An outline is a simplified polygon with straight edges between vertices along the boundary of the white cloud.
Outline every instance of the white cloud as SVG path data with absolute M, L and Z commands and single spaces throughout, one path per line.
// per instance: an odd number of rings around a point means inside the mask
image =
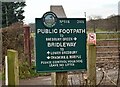
M 87 14 L 87 16 L 95 15 L 99 15 L 103 17 L 109 16 L 109 15 L 113 14 L 117 14 L 118 6 L 118 1 L 120 0 L 108 0 L 110 1 L 106 0 L 41 0 L 43 1 L 39 0 L 26 0 L 27 7 L 26 5 L 25 10 L 25 11 L 24 15 L 26 16 L 25 21 L 25 22 L 29 23 L 32 22 L 36 22 L 34 21 L 36 17 L 40 17 L 38 18 L 42 17 L 42 15 L 46 12 L 50 10 L 50 5 L 62 5 L 64 8 L 65 12 L 68 18 L 69 17 L 84 17 L 84 12 L 88 13 Z

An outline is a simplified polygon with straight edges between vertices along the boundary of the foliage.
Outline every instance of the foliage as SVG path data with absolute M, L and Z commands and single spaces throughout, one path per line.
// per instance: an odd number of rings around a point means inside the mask
M 8 27 L 2 29 L 2 36 L 3 42 L 2 43 L 3 47 L 2 45 L 3 51 L 2 49 L 3 55 L 3 64 L 4 62 L 4 58 L 7 53 L 6 54 L 7 50 L 8 49 L 12 49 L 17 50 L 19 55 L 17 56 L 20 58 L 22 58 L 23 54 L 23 48 L 24 50 L 23 46 L 24 47 L 23 41 L 24 43 L 23 34 L 23 24 L 21 23 L 16 23 Z
M 40 73 L 36 72 L 35 68 L 36 68 L 34 63 L 33 62 L 31 68 L 28 63 L 27 63 L 25 59 L 23 62 L 23 60 L 19 63 L 20 67 L 19 65 L 20 73 L 19 72 L 20 76 L 20 79 L 24 79 L 29 78 L 40 76 L 47 75 L 49 75 L 49 73 Z
M 118 15 L 114 16 L 116 15 L 112 16 L 111 16 L 105 19 L 100 19 L 102 18 L 98 19 L 92 19 L 87 22 L 87 28 L 90 29 L 98 29 L 110 31 L 118 31 L 119 29 L 118 30 L 119 27 L 117 26 L 120 26 L 119 22 L 120 18 L 120 16 Z
M 20 72 L 19 70 L 20 78 L 23 78 L 21 79 L 28 77 L 26 78 L 30 77 L 30 71 L 29 73 L 30 68 L 28 63 L 26 61 L 22 61 L 24 62 L 19 63 L 19 68 Z
M 46 75 L 49 73 L 37 73 L 35 70 L 35 65 L 33 62 L 31 67 L 30 67 L 24 54 L 24 39 L 23 34 L 24 36 L 23 31 L 23 24 L 21 23 L 17 23 L 13 24 L 10 26 L 2 29 L 3 45 L 3 59 L 6 54 L 7 49 L 13 49 L 18 51 L 19 65 L 19 70 L 20 78 L 23 79 L 34 77 L 42 75 Z M 33 50 L 34 44 L 32 39 L 31 42 L 31 48 L 32 50 L 31 49 L 32 53 L 34 49 Z M 4 77 L 4 74 L 3 75 Z
M 22 9 L 26 6 L 25 2 L 2 2 L 2 27 L 5 27 L 11 25 L 13 23 L 18 22 L 22 22 L 25 17 L 23 16 L 24 10 Z

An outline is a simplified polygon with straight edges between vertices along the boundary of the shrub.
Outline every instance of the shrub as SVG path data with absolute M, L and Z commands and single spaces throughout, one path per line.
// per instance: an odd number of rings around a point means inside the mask
M 23 24 L 21 23 L 16 23 L 8 27 L 2 29 L 2 37 L 3 41 L 2 45 L 4 46 L 2 46 L 3 48 L 2 52 L 3 50 L 3 60 L 6 54 L 7 50 L 8 49 L 12 49 L 17 50 L 19 55 L 18 55 L 20 59 L 21 54 L 22 56 L 23 51 L 24 47 L 23 49 L 24 46 L 23 41 L 24 43 L 23 34 Z

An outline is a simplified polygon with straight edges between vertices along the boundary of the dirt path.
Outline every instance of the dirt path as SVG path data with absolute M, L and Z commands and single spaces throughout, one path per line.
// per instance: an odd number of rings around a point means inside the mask
M 20 83 L 19 84 L 23 87 L 29 86 L 27 87 L 31 86 L 35 86 L 39 87 L 45 85 L 52 85 L 51 80 L 51 76 L 42 76 L 40 77 L 32 78 L 30 79 L 20 80 Z M 83 85 L 84 84 L 82 79 L 82 75 L 80 74 L 69 74 L 68 77 L 68 85 L 81 85 L 79 84 Z M 107 71 L 109 72 L 108 77 L 109 75 L 112 80 L 113 81 L 116 83 L 117 77 L 117 70 L 113 70 L 111 71 Z M 102 84 L 106 85 L 104 84 L 115 85 L 112 83 L 111 82 L 108 78 L 104 78 L 101 84 Z M 102 72 L 98 72 L 97 70 L 97 85 L 100 80 L 101 80 L 102 76 Z M 0 87 L 1 87 L 2 83 L 2 81 L 0 81 Z M 107 80 L 104 80 L 105 79 Z
M 51 80 L 51 76 L 40 76 L 42 77 L 38 77 L 26 80 L 20 80 L 20 85 L 52 85 Z M 101 84 L 105 85 L 105 84 L 109 85 L 107 84 L 111 85 L 115 85 L 117 81 L 117 77 L 118 73 L 117 71 L 119 70 L 116 69 L 110 69 L 112 70 L 107 70 L 105 75 L 104 73 L 104 79 L 103 79 Z M 84 83 L 83 84 L 82 74 L 69 74 L 68 77 L 68 84 L 71 85 L 81 85 L 79 84 L 83 85 Z M 101 71 L 97 71 L 96 74 L 97 72 L 97 85 L 99 83 L 102 78 L 102 74 L 103 75 Z M 115 83 L 111 83 L 111 79 L 112 81 Z M 106 77 L 107 75 L 108 77 Z M 109 79 L 107 78 L 109 77 Z
M 20 85 L 51 85 L 51 77 L 49 76 L 41 76 L 43 77 L 39 77 L 26 80 L 20 80 Z
M 43 77 L 39 77 L 26 80 L 20 80 L 20 85 L 52 85 L 51 80 L 51 76 L 41 76 Z M 71 77 L 73 81 L 72 83 L 78 85 L 80 84 L 78 74 L 73 74 L 75 75 L 68 75 L 68 82 L 70 86 L 71 84 Z

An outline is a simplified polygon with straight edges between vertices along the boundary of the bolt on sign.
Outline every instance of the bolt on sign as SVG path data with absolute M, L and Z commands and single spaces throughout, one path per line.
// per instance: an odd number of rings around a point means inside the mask
M 44 14 L 42 18 L 37 18 L 35 19 L 36 23 L 35 41 L 36 43 L 36 70 L 42 72 L 59 72 L 63 71 L 80 70 L 86 70 L 87 66 L 86 61 L 86 19 L 84 18 L 57 18 L 56 14 L 52 12 L 48 12 Z
M 94 33 L 89 33 L 88 36 L 88 44 L 95 44 L 96 46 L 96 34 Z

